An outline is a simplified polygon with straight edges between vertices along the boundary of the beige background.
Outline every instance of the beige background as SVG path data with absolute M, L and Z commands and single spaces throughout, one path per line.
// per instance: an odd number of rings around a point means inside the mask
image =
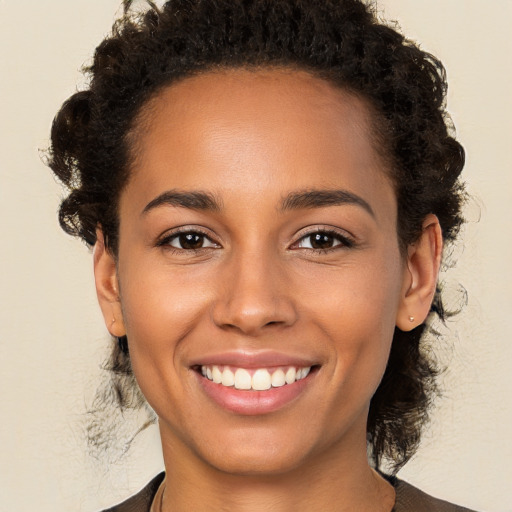
M 127 455 L 119 460 L 97 460 L 86 454 L 83 438 L 84 413 L 102 374 L 100 367 L 108 341 L 96 303 L 92 279 L 91 255 L 82 244 L 65 236 L 58 228 L 55 215 L 61 191 L 41 162 L 37 149 L 46 147 L 50 123 L 58 107 L 82 80 L 78 70 L 88 59 L 97 43 L 108 31 L 121 0 L 0 0 L 0 357 L 0 511 L 93 511 L 112 503 L 139 487 L 161 468 L 156 427 L 140 435 Z M 383 0 L 380 4 L 388 18 L 398 19 L 404 31 L 445 62 L 450 82 L 449 107 L 468 156 L 466 176 L 474 201 L 469 205 L 465 241 L 453 254 L 458 266 L 445 274 L 453 290 L 460 282 L 468 291 L 469 303 L 457 320 L 448 323 L 449 340 L 439 348 L 440 359 L 450 366 L 444 378 L 445 391 L 417 457 L 400 473 L 404 478 L 441 497 L 485 511 L 512 511 L 511 428 L 512 338 L 509 325 L 512 308 L 512 114 L 511 87 L 512 75 L 511 0 Z M 127 432 L 135 426 L 133 419 L 126 418 Z

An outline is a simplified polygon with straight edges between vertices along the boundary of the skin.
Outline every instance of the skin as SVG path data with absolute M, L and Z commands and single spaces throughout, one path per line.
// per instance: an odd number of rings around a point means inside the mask
M 369 404 L 384 372 L 395 326 L 409 331 L 426 318 L 435 288 L 442 244 L 439 223 L 433 215 L 426 217 L 422 236 L 401 254 L 396 233 L 397 201 L 383 161 L 371 142 L 371 109 L 360 99 L 302 71 L 272 70 L 261 71 L 232 70 L 195 76 L 165 89 L 145 107 L 136 129 L 137 149 L 130 179 L 120 198 L 119 252 L 115 257 L 105 249 L 100 229 L 94 257 L 98 296 L 108 329 L 115 336 L 127 334 L 134 373 L 145 396 L 158 415 L 166 470 L 163 510 L 326 510 L 390 511 L 394 503 L 394 489 L 368 466 L 366 455 L 366 426 Z M 273 350 L 314 361 L 317 368 L 297 398 L 272 413 L 247 416 L 223 409 L 204 393 L 192 364 L 213 354 L 232 350 L 255 352 Z M 369 208 L 353 202 L 283 209 L 283 197 L 310 190 L 343 190 L 360 198 Z M 207 192 L 218 201 L 218 209 L 198 209 L 163 203 L 147 209 L 149 204 L 166 191 Z M 180 250 L 179 239 L 170 237 L 179 226 L 206 234 L 201 250 Z M 311 247 L 311 234 L 320 230 L 336 231 L 329 251 Z

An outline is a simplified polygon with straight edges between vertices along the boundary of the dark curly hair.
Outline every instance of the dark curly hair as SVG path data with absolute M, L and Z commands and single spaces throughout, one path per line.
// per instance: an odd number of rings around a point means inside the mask
M 134 13 L 126 0 L 124 15 L 115 23 L 112 34 L 97 47 L 92 65 L 85 70 L 90 79 L 88 88 L 73 95 L 63 105 L 53 123 L 48 164 L 70 193 L 61 203 L 59 217 L 62 229 L 92 245 L 96 240 L 95 228 L 101 224 L 108 248 L 115 257 L 118 244 L 118 202 L 120 194 L 129 177 L 130 162 L 135 153 L 132 134 L 143 106 L 163 88 L 185 77 L 217 69 L 275 67 L 305 70 L 365 99 L 372 109 L 375 141 L 386 161 L 396 192 L 398 207 L 398 238 L 402 249 L 419 238 L 424 218 L 431 212 L 439 218 L 445 242 L 455 239 L 462 221 L 460 212 L 465 193 L 459 178 L 464 162 L 464 150 L 453 137 L 451 124 L 445 109 L 446 83 L 445 70 L 439 61 L 405 38 L 392 27 L 379 21 L 374 8 L 358 0 L 170 0 L 161 8 L 150 2 L 145 13 Z M 428 419 L 428 410 L 436 391 L 437 367 L 426 345 L 426 327 L 424 323 L 409 333 L 396 329 L 385 375 L 371 402 L 367 428 L 369 454 L 377 468 L 387 459 L 395 472 L 411 457 L 418 445 L 422 427 Z M 115 376 L 116 401 L 120 407 L 143 407 L 140 397 L 131 399 L 125 384 L 133 381 L 126 342 L 114 345 L 110 367 Z M 444 315 L 439 288 L 430 311 L 442 319 Z

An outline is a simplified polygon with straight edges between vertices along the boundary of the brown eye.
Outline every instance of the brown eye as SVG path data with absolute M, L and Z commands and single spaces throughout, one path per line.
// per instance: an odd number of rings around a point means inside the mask
M 180 246 L 184 249 L 198 249 L 203 246 L 204 236 L 196 233 L 189 233 L 187 234 L 181 234 L 178 238 Z
M 306 235 L 301 238 L 297 244 L 296 248 L 301 248 L 313 250 L 324 251 L 338 247 L 349 247 L 353 245 L 347 238 L 337 233 L 326 231 L 318 231 Z
M 210 240 L 207 236 L 201 233 L 197 232 L 185 232 L 174 235 L 167 240 L 166 244 L 177 249 L 186 250 L 197 250 L 210 247 L 217 247 L 217 245 Z
M 332 235 L 325 233 L 317 233 L 310 236 L 310 244 L 313 249 L 327 249 L 333 247 L 336 241 Z

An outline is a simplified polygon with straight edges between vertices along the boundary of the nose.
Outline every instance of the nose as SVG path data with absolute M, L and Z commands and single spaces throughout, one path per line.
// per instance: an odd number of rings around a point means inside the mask
M 257 336 L 264 333 L 270 328 L 291 326 L 297 321 L 297 313 L 290 282 L 286 277 L 286 272 L 274 256 L 257 252 L 246 254 L 233 255 L 218 276 L 218 290 L 217 299 L 213 307 L 213 320 L 217 326 L 223 329 L 235 330 L 250 336 Z

